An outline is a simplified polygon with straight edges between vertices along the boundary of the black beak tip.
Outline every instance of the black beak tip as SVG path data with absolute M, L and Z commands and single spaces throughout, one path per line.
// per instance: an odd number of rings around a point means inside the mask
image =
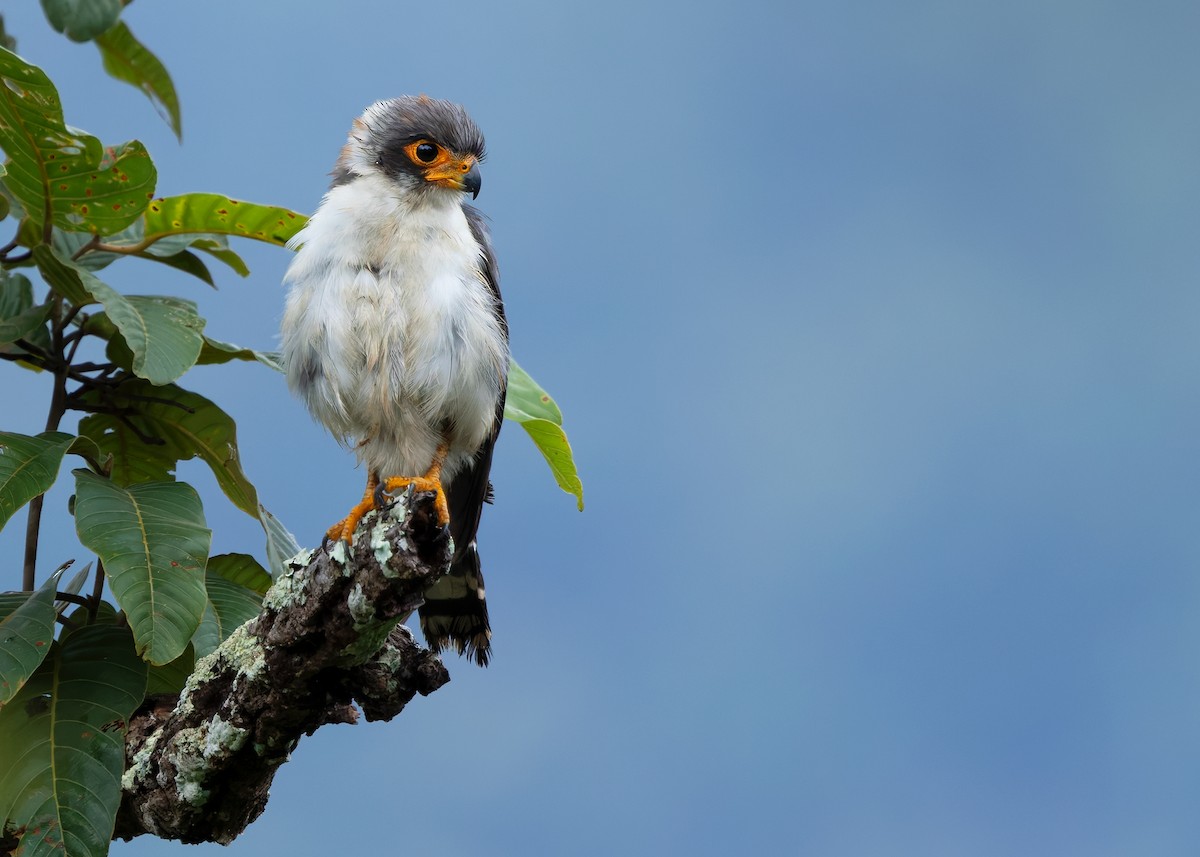
M 464 190 L 471 193 L 473 199 L 477 198 L 479 194 L 481 186 L 481 174 L 477 166 L 473 165 L 470 170 L 464 178 L 463 183 Z

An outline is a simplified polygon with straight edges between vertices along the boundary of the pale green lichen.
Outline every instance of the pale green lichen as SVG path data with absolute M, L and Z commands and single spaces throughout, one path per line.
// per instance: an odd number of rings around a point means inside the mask
M 388 573 L 386 564 L 392 555 L 392 548 L 386 537 L 388 526 L 387 521 L 381 518 L 372 528 L 370 532 L 370 544 L 376 560 L 384 569 L 385 576 Z
M 366 596 L 360 583 L 355 583 L 347 599 L 347 605 L 356 630 L 375 620 L 375 609 L 373 604 Z
M 147 764 L 156 746 L 160 732 L 156 733 L 147 739 L 140 749 L 136 752 L 130 765 L 122 775 L 121 786 L 123 791 L 133 791 L 138 780 L 148 776 Z
M 211 723 L 203 751 L 205 758 L 211 758 L 216 755 L 237 752 L 243 746 L 248 735 L 248 730 L 236 726 L 223 720 L 219 716 L 215 716 Z
M 244 681 L 254 681 L 266 666 L 265 653 L 261 639 L 248 632 L 248 626 L 244 625 L 234 631 L 218 650 L 227 664 L 236 670 L 234 686 Z
M 330 559 L 340 565 L 344 566 L 347 562 L 346 543 L 339 539 L 335 543 L 328 553 Z
M 400 622 L 394 618 L 378 622 L 374 622 L 355 628 L 360 633 L 356 640 L 342 649 L 340 660 L 343 665 L 352 665 L 364 663 L 383 646 L 392 629 Z
M 180 798 L 190 804 L 202 804 L 208 795 L 199 783 L 207 764 L 205 760 L 225 748 L 232 752 L 240 748 L 245 741 L 246 731 L 214 717 L 212 723 L 178 731 L 173 739 L 173 762 L 178 770 L 177 787 Z M 261 642 L 248 632 L 246 624 L 234 631 L 218 649 L 197 662 L 182 691 L 175 713 L 186 721 L 194 712 L 193 697 L 197 689 L 227 670 L 235 671 L 232 687 L 236 689 L 239 684 L 256 679 L 266 666 L 265 655 Z M 129 767 L 122 776 L 122 790 L 133 790 L 138 782 L 150 777 L 149 765 L 162 733 L 156 733 L 150 737 L 136 753 Z
M 176 771 L 175 782 L 176 791 L 181 801 L 192 806 L 204 805 L 210 795 L 209 791 L 202 785 L 214 760 L 236 753 L 244 744 L 248 735 L 248 731 L 225 721 L 217 714 L 212 719 L 195 728 L 182 730 L 175 735 L 176 754 L 173 760 Z
M 173 760 L 175 771 L 175 785 L 177 794 L 182 802 L 194 806 L 202 805 L 208 799 L 209 791 L 200 785 L 209 766 L 203 754 L 203 748 L 206 741 L 206 724 L 198 727 L 180 730 L 173 739 L 174 747 Z
M 307 566 L 311 561 L 315 553 L 313 549 L 302 549 L 299 553 L 285 562 L 285 567 L 294 570 L 298 570 Z
M 292 605 L 303 605 L 307 599 L 307 592 L 296 580 L 294 573 L 289 572 L 278 577 L 264 597 L 263 606 L 278 611 Z

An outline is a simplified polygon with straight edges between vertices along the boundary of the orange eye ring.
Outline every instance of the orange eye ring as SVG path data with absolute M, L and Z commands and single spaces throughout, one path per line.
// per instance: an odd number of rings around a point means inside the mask
M 448 159 L 449 155 L 444 148 L 428 140 L 420 139 L 405 146 L 404 150 L 407 156 L 416 164 L 423 167 L 430 167 L 441 163 Z

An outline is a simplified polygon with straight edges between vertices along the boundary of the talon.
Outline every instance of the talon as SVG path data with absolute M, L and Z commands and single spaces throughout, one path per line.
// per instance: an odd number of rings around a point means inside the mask
M 394 494 L 411 486 L 415 491 L 424 492 L 433 492 L 435 496 L 435 507 L 439 526 L 447 526 L 449 522 L 448 503 L 439 478 L 421 477 L 393 477 L 388 479 L 383 483 L 385 491 L 389 494 Z
M 367 513 L 377 508 L 377 489 L 379 485 L 379 478 L 374 474 L 370 474 L 362 500 L 352 508 L 346 517 L 329 528 L 322 543 L 323 548 L 326 541 L 336 541 L 341 540 L 348 543 L 352 543 L 355 530 L 362 519 Z
M 411 486 L 418 491 L 429 491 L 435 493 L 435 508 L 439 525 L 444 527 L 449 525 L 450 516 L 445 492 L 441 483 L 441 472 L 443 463 L 448 452 L 448 445 L 444 443 L 439 446 L 429 470 L 421 477 L 392 477 L 382 481 L 383 490 L 389 494 L 394 494 L 399 490 Z

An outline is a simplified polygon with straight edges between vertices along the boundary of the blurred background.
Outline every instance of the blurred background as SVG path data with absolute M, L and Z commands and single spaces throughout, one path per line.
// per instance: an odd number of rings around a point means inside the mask
M 181 97 L 185 138 L 180 146 L 143 96 L 103 74 L 97 50 L 53 34 L 33 2 L 3 12 L 20 52 L 57 82 L 68 122 L 112 143 L 141 138 L 158 164 L 160 195 L 206 190 L 312 212 L 353 118 L 375 99 L 417 92 L 464 102 L 489 138 L 480 205 L 492 219 L 515 357 L 561 404 L 587 494 L 581 515 L 517 425 L 502 433 L 481 537 L 496 655 L 486 671 L 449 656 L 452 683 L 389 723 L 323 728 L 279 771 L 267 811 L 225 854 L 1184 855 L 1200 848 L 1200 342 L 1200 50 L 1200 8 L 1193 3 L 679 2 L 397 4 L 389 2 L 140 2 L 123 19 L 169 68 Z M 363 474 L 266 367 L 198 367 L 180 383 L 212 398 L 238 420 L 243 464 L 265 504 L 308 546 L 360 496 Z M 241 242 L 252 277 L 218 271 L 219 292 L 150 262 L 124 261 L 105 273 L 122 290 L 197 299 L 212 337 L 260 349 L 275 349 L 288 251 Z M 264 552 L 261 529 L 226 501 L 203 464 L 179 469 L 203 495 L 216 551 Z M 4 372 L 5 429 L 35 433 L 43 424 L 49 387 L 34 373 Z M 81 550 L 59 488 L 48 497 L 42 573 Z M 0 538 L 4 588 L 18 588 L 23 513 Z M 181 854 L 181 847 L 146 838 L 113 848 L 114 855 Z

